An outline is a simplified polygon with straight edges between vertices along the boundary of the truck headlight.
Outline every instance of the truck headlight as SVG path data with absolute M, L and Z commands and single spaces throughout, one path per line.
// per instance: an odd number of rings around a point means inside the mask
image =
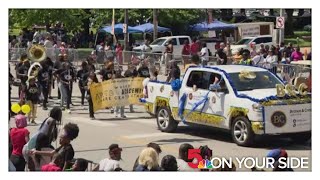
M 260 112 L 262 111 L 262 105 L 258 103 L 255 103 L 252 105 L 253 111 Z

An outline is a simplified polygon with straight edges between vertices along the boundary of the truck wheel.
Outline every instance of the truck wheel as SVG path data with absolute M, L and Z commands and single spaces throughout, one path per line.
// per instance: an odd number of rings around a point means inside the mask
M 311 132 L 307 132 L 303 133 L 300 133 L 291 135 L 290 138 L 294 143 L 303 144 L 307 142 L 307 141 L 311 139 Z
M 249 121 L 246 117 L 242 116 L 239 116 L 234 119 L 231 126 L 231 132 L 233 140 L 237 145 L 242 146 L 248 146 L 252 145 L 254 138 L 254 134 L 252 130 L 251 125 Z
M 178 122 L 174 120 L 171 114 L 171 112 L 168 107 L 160 107 L 158 110 L 156 115 L 157 119 L 157 124 L 159 129 L 163 132 L 174 132 L 177 128 Z

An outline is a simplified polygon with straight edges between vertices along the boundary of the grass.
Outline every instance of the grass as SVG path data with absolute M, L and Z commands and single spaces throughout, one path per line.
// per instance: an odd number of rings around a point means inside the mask
M 9 35 L 12 35 L 10 36 L 14 35 L 18 36 L 21 31 L 21 29 L 9 29 Z
M 298 45 L 297 42 L 297 37 L 299 37 L 299 46 L 302 47 L 311 47 L 312 43 L 311 44 L 311 39 L 304 39 L 301 37 L 306 36 L 311 36 L 311 32 L 305 31 L 295 31 L 293 37 L 285 38 L 284 40 L 285 44 L 288 44 L 289 42 L 293 44 L 293 46 L 297 46 Z

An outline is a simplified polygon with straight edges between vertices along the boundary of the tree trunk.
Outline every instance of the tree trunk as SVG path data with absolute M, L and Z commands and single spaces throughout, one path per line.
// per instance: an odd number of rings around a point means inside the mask
M 294 35 L 293 28 L 293 15 L 294 9 L 285 9 L 287 16 L 287 18 L 285 22 L 285 35 L 288 36 L 292 36 Z
M 233 14 L 233 9 L 227 9 L 227 16 L 232 16 Z
M 274 16 L 274 9 L 270 9 L 269 16 Z
M 221 13 L 220 18 L 223 20 L 225 20 L 225 18 L 227 15 L 228 10 L 226 9 L 221 9 Z
M 207 9 L 208 19 L 208 23 L 212 23 L 213 21 L 212 9 Z
M 87 15 L 87 17 L 86 18 L 82 20 L 83 24 L 82 29 L 83 27 L 83 32 L 84 38 L 86 43 L 88 43 L 89 38 L 90 24 L 90 20 L 91 14 L 90 9 L 84 9 L 84 10 Z
M 298 16 L 302 16 L 304 13 L 304 9 L 299 9 L 298 14 Z
M 244 9 L 240 9 L 240 13 L 245 16 L 246 14 L 246 10 Z

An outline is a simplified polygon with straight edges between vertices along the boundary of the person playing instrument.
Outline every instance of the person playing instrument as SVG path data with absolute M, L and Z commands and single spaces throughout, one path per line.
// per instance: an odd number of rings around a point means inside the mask
M 83 61 L 81 65 L 81 68 L 77 73 L 78 84 L 81 94 L 81 106 L 84 106 L 84 102 L 86 90 L 85 89 L 86 84 L 85 83 L 89 75 L 88 67 L 89 67 L 86 61 Z
M 98 80 L 95 73 L 92 70 L 89 74 L 89 76 L 85 81 L 86 87 L 85 85 L 84 89 L 87 89 L 87 98 L 89 105 L 89 111 L 90 119 L 93 120 L 95 119 L 94 115 L 93 106 L 92 98 L 90 92 L 90 85 L 94 83 L 98 83 Z
M 18 63 L 17 68 L 17 78 L 20 79 L 21 83 L 20 87 L 19 85 L 19 91 L 18 89 L 19 93 L 18 94 L 22 93 L 21 92 L 21 89 L 22 85 L 25 85 L 28 79 L 28 71 L 30 67 L 30 63 L 27 58 L 20 62 L 22 63 L 19 65 Z
M 38 85 L 37 86 L 35 77 L 30 76 L 28 80 L 28 84 L 27 85 L 25 95 L 26 93 L 26 101 L 29 106 L 31 111 L 28 114 L 28 118 L 30 122 L 30 119 L 32 124 L 36 124 L 35 120 L 37 116 L 37 105 L 39 101 L 39 97 L 40 93 Z
M 70 92 L 71 88 L 70 87 L 70 83 L 72 83 L 72 77 L 71 73 L 70 64 L 68 63 L 63 63 L 63 69 L 59 69 L 56 73 L 58 75 L 59 79 L 60 80 L 59 85 L 61 96 L 61 108 L 63 109 L 65 108 L 63 106 L 65 101 L 67 105 L 66 108 L 69 114 L 70 112 L 71 114 L 70 106 L 71 102 L 69 101 L 72 99 L 68 97 L 72 94 Z
M 48 100 L 48 94 L 50 83 L 49 85 L 50 72 L 48 64 L 46 61 L 43 61 L 40 63 L 42 67 L 39 71 L 38 74 L 38 81 L 41 88 L 41 89 L 43 96 L 43 110 L 48 110 L 47 106 Z

